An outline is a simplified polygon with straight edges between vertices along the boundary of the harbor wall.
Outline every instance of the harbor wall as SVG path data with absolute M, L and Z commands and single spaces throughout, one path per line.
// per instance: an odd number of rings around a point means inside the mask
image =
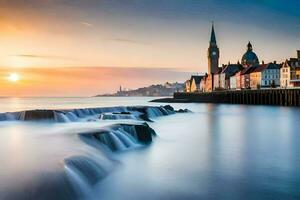
M 210 103 L 220 103 L 237 104 L 268 105 L 291 106 L 300 106 L 300 89 L 263 89 L 259 90 L 251 90 L 229 91 L 218 91 L 203 93 L 205 92 L 198 92 L 192 93 L 180 92 L 174 93 L 174 100 L 178 100 L 187 102 Z

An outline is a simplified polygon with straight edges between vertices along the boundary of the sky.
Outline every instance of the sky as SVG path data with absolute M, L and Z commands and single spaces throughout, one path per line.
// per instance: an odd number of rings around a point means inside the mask
M 220 49 L 220 63 L 237 62 L 246 50 L 247 41 L 252 41 L 254 50 L 261 61 L 270 62 L 274 61 L 281 62 L 288 58 L 296 56 L 296 50 L 300 48 L 300 14 L 299 10 L 300 4 L 298 0 L 261 0 L 122 0 L 0 0 L 0 96 L 87 96 L 116 91 L 121 84 L 124 88 L 135 88 L 168 81 L 176 81 L 183 82 L 193 73 L 207 72 L 207 51 L 211 28 L 211 22 L 214 21 L 218 45 Z M 13 73 L 18 74 L 20 80 L 16 82 L 10 81 L 7 77 Z

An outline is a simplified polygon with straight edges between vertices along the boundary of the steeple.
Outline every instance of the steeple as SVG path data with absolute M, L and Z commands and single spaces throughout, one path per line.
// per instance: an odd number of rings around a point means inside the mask
M 249 40 L 248 46 L 247 44 L 248 50 L 248 51 L 252 51 L 253 50 L 251 42 Z
M 215 33 L 214 26 L 214 25 L 212 22 L 211 36 L 208 51 L 208 74 L 213 74 L 217 72 L 218 71 L 219 59 L 219 53 L 220 55 L 219 49 L 217 45 Z
M 214 22 L 212 22 L 211 38 L 210 39 L 210 45 L 216 45 L 216 38 L 214 28 Z

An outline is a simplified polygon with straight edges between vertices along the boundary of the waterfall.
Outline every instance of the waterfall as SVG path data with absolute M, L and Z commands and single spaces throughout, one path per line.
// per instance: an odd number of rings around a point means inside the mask
M 86 199 L 90 199 L 92 192 L 92 187 L 98 182 L 106 176 L 110 170 L 108 168 L 107 161 L 99 159 L 102 157 L 94 157 L 91 155 L 84 156 L 73 156 L 64 160 L 64 170 L 67 177 L 74 191 L 79 198 L 80 199 L 84 198 Z
M 73 122 L 78 121 L 78 117 L 72 112 L 67 112 L 66 115 L 67 116 L 69 120 Z
M 91 188 L 88 184 L 86 180 L 85 181 L 78 170 L 71 166 L 65 165 L 64 168 L 66 175 L 70 183 L 73 188 L 73 189 L 76 193 L 78 197 L 79 196 L 82 198 L 88 196 L 90 193 L 91 195 Z
M 141 124 L 118 124 L 111 126 L 107 129 L 100 130 L 96 132 L 90 133 L 86 133 L 80 134 L 80 137 L 84 142 L 97 148 L 101 145 L 105 146 L 112 151 L 123 151 L 132 148 L 138 147 L 144 144 L 148 144 L 152 142 L 152 137 L 156 136 L 156 132 L 145 123 Z
M 119 139 L 120 138 L 116 136 L 115 133 L 111 132 L 106 133 L 108 134 L 100 134 L 100 136 L 99 138 L 101 142 L 108 146 L 111 150 L 116 151 L 121 151 L 126 149 L 126 145 Z
M 18 118 L 19 113 L 0 113 L 0 121 L 11 121 L 19 119 Z
M 124 120 L 128 119 L 137 120 L 137 119 L 134 115 L 130 114 L 116 113 L 103 113 L 105 114 L 101 114 L 100 117 L 101 120 L 120 120 L 124 119 Z
M 147 111 L 146 109 L 149 118 L 151 119 L 152 118 L 161 116 L 165 115 L 158 109 L 160 108 L 154 107 L 149 107 L 148 109 L 147 107 Z
M 61 122 L 66 123 L 67 122 L 71 122 L 71 121 L 64 113 L 56 112 L 55 111 L 54 117 L 56 122 Z
M 149 106 L 132 106 L 130 107 L 116 107 L 94 108 L 79 109 L 67 110 L 33 110 L 11 113 L 0 113 L 0 121 L 15 120 L 31 121 L 42 120 L 52 121 L 59 122 L 73 122 L 85 120 L 85 119 L 94 120 L 98 119 L 100 114 L 100 119 L 105 120 L 135 120 L 152 121 L 151 119 L 156 117 L 173 114 L 175 113 L 174 109 L 170 106 L 163 106 L 159 107 Z
M 131 137 L 125 132 L 120 131 L 122 130 L 117 130 L 113 132 L 115 133 L 114 134 L 122 141 L 124 145 L 128 148 L 136 146 L 136 143 L 133 137 Z

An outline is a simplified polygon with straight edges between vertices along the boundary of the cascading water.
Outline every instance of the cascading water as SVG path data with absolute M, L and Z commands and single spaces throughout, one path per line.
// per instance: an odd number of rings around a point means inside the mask
M 4 139 L 6 142 L 11 140 L 15 142 L 7 145 L 15 145 L 13 148 L 27 149 L 22 151 L 20 157 L 27 158 L 26 152 L 33 152 L 38 155 L 30 158 L 37 159 L 26 163 L 35 163 L 40 171 L 39 173 L 31 173 L 37 171 L 30 166 L 18 165 L 14 165 L 14 167 L 19 167 L 20 174 L 28 174 L 33 183 L 22 189 L 12 189 L 9 191 L 0 187 L 0 199 L 22 199 L 23 196 L 29 199 L 92 199 L 93 187 L 113 170 L 113 166 L 117 163 L 114 159 L 114 152 L 119 152 L 140 147 L 152 142 L 152 137 L 156 135 L 153 129 L 143 122 L 144 118 L 153 118 L 168 114 L 168 111 L 162 111 L 162 107 L 119 107 L 97 108 L 66 110 L 35 110 L 0 114 L 0 120 L 4 121 L 19 120 L 19 127 L 15 125 L 2 131 L 10 134 L 0 135 L 2 137 L 14 137 L 11 139 Z M 10 180 L 11 175 L 7 175 L 11 183 L 16 185 L 17 179 Z M 52 157 L 47 158 L 47 152 L 51 152 Z M 43 169 L 51 169 L 50 172 L 45 173 Z M 57 163 L 50 167 L 49 163 Z M 29 143 L 28 147 L 21 146 Z M 18 155 L 13 155 L 19 160 Z M 10 160 L 3 162 L 10 163 Z M 44 121 L 42 123 L 38 122 L 40 120 Z M 51 178 L 45 174 L 50 174 Z M 35 149 L 36 145 L 40 148 Z M 17 148 L 16 145 L 22 145 Z M 12 166 L 6 166 L 10 169 Z M 40 141 L 41 137 L 45 138 Z M 43 132 L 42 136 L 39 132 Z M 31 140 L 26 142 L 24 140 Z

